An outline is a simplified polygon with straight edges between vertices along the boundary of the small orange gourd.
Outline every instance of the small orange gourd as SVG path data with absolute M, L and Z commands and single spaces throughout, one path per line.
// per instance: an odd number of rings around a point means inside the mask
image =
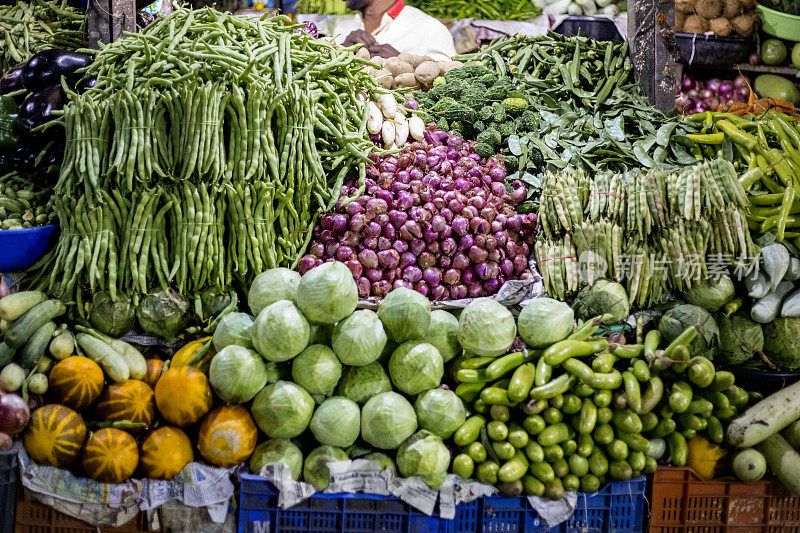
M 212 393 L 206 375 L 197 369 L 189 366 L 185 366 L 177 368 L 171 368 L 162 374 L 155 388 L 155 401 L 161 415 L 170 423 L 182 427 L 186 427 L 199 421 L 209 410 L 212 404 Z
M 194 460 L 194 456 L 191 443 L 183 431 L 174 427 L 165 426 L 153 431 L 142 444 L 140 454 L 140 465 L 144 477 L 152 479 L 171 480 L 188 464 Z
M 80 411 L 90 406 L 98 397 L 102 390 L 104 382 L 104 374 L 99 365 L 87 357 L 77 356 L 72 356 L 59 361 L 51 370 L 49 377 L 49 393 L 56 402 Z
M 118 421 L 126 421 L 144 424 L 146 428 L 153 424 L 156 413 L 154 394 L 153 390 L 143 381 L 129 379 L 123 382 L 110 384 L 101 395 L 94 410 L 101 420 L 113 422 Z
M 23 436 L 24 449 L 34 462 L 50 466 L 61 467 L 68 465 L 79 455 L 86 438 L 86 427 L 82 418 L 77 412 L 65 406 L 56 404 L 49 404 L 38 409 L 31 415 L 29 423 Z
M 204 420 L 199 432 L 198 449 L 203 456 L 210 464 L 220 467 L 231 467 L 245 462 L 253 453 L 257 439 L 257 428 L 248 410 L 241 406 L 221 406 L 209 413 Z
M 137 445 L 133 437 L 124 431 L 113 428 L 104 428 L 92 434 L 88 440 L 83 452 L 82 464 L 87 474 L 94 480 L 106 483 L 120 483 L 131 477 L 138 465 L 139 457 Z
M 173 356 L 170 362 L 170 368 L 178 368 L 190 365 L 207 374 L 209 370 L 211 360 L 216 352 L 211 344 L 198 360 L 197 357 L 202 349 L 211 339 L 211 337 L 205 337 L 190 342 L 179 349 Z
M 147 359 L 146 362 L 147 369 L 146 374 L 143 380 L 146 383 L 153 389 L 158 381 L 163 371 L 165 365 L 164 361 L 157 359 Z

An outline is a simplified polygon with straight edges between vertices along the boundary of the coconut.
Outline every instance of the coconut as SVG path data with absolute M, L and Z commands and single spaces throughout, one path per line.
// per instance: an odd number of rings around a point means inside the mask
M 743 11 L 746 13 L 751 11 L 755 9 L 757 4 L 757 0 L 741 0 L 741 2 L 743 6 Z
M 710 29 L 715 35 L 722 36 L 726 36 L 730 34 L 732 30 L 731 24 L 729 20 L 723 17 L 719 17 L 710 20 L 709 23 Z
M 692 14 L 695 12 L 695 2 L 692 0 L 676 0 L 675 4 L 675 8 L 676 14 L 681 13 L 685 15 Z
M 697 15 L 689 15 L 686 19 L 683 26 L 683 31 L 687 33 L 691 33 L 700 34 L 704 33 L 709 30 L 709 25 L 707 20 Z
M 723 0 L 723 12 L 722 16 L 730 20 L 744 12 L 744 9 L 741 0 Z
M 696 4 L 696 14 L 706 19 L 712 19 L 718 17 L 722 14 L 723 6 L 722 0 L 699 0 Z
M 682 32 L 684 27 L 685 21 L 687 17 L 686 13 L 677 12 L 676 10 L 675 17 L 676 17 L 675 22 L 675 31 Z
M 758 23 L 758 16 L 753 12 L 735 17 L 731 22 L 734 31 L 744 37 L 748 37 L 756 31 Z

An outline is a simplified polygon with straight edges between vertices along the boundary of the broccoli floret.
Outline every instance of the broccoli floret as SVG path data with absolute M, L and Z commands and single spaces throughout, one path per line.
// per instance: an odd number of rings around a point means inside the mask
M 504 139 L 511 135 L 515 134 L 517 130 L 516 129 L 516 124 L 512 121 L 507 121 L 496 125 L 498 131 L 502 137 Z
M 452 97 L 448 96 L 440 99 L 433 108 L 433 112 L 439 117 L 444 118 L 450 122 L 454 121 L 473 122 L 476 114 L 474 110 L 457 101 Z
M 508 173 L 518 171 L 519 161 L 518 157 L 513 155 L 514 154 L 504 155 L 505 166 Z
M 459 79 L 463 80 L 482 76 L 492 72 L 484 66 L 477 64 L 472 65 L 468 65 L 449 71 L 446 76 L 448 80 L 453 79 Z
M 489 121 L 492 119 L 493 113 L 492 107 L 488 106 L 484 106 L 478 111 L 477 118 L 482 121 Z
M 476 139 L 478 143 L 485 143 L 495 147 L 499 145 L 502 139 L 500 133 L 494 127 L 490 127 L 479 134 Z
M 473 125 L 473 129 L 478 132 L 482 132 L 486 129 L 486 125 L 483 121 L 479 120 L 477 120 Z
M 528 102 L 523 98 L 507 98 L 502 101 L 502 104 L 505 108 L 507 112 L 513 115 L 517 116 L 523 113 L 528 107 Z
M 491 145 L 484 143 L 475 143 L 474 149 L 475 153 L 476 153 L 483 158 L 489 158 L 495 155 L 495 152 Z
M 485 95 L 488 100 L 503 100 L 509 92 L 515 88 L 513 82 L 504 79 L 499 81 L 493 85 L 488 88 Z
M 492 121 L 496 123 L 502 123 L 506 121 L 507 115 L 505 107 L 499 102 L 496 102 L 491 105 L 493 114 L 492 117 Z
M 518 120 L 518 124 L 519 128 L 523 131 L 536 131 L 538 124 L 538 118 L 535 112 L 530 109 L 526 109 Z

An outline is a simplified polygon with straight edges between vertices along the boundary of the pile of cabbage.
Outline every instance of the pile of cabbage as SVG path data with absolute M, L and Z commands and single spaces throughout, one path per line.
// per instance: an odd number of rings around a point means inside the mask
M 489 298 L 478 299 L 461 313 L 460 320 L 448 311 L 432 310 L 430 301 L 417 291 L 401 287 L 388 294 L 376 311 L 356 308 L 358 291 L 350 270 L 342 262 L 328 262 L 301 274 L 281 267 L 258 275 L 248 293 L 250 313 L 231 313 L 222 319 L 211 339 L 217 352 L 210 364 L 209 381 L 218 396 L 228 403 L 249 404 L 253 418 L 268 440 L 258 445 L 249 463 L 255 473 L 270 462 L 286 463 L 295 479 L 302 479 L 323 491 L 329 484 L 328 462 L 357 458 L 375 459 L 404 477 L 419 476 L 433 488 L 442 484 L 450 463 L 450 452 L 444 442 L 466 421 L 466 410 L 459 397 L 442 384 L 446 363 L 462 353 L 462 347 L 473 353 L 504 354 L 516 339 L 516 323 L 510 312 Z

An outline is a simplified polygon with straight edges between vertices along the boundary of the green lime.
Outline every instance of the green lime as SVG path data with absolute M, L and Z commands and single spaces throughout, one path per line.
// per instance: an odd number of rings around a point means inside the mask
M 787 49 L 784 43 L 778 39 L 768 39 L 762 43 L 761 52 L 761 56 L 762 60 L 765 65 L 775 66 L 783 64 L 786 60 L 787 56 Z
M 800 41 L 793 46 L 791 55 L 791 59 L 792 65 L 796 68 L 800 69 Z

